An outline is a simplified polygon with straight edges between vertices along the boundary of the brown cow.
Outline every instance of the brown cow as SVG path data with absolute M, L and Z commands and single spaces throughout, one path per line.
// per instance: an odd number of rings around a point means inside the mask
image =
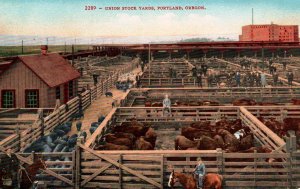
M 155 147 L 156 139 L 157 139 L 157 135 L 153 128 L 149 128 L 145 135 L 145 140 L 151 143 L 152 146 Z
M 237 138 L 232 134 L 228 131 L 223 129 L 219 129 L 218 132 L 219 135 L 223 137 L 225 143 L 225 147 L 229 149 L 230 151 L 235 152 L 233 151 L 238 151 L 239 149 L 239 142 Z
M 93 149 L 98 150 L 129 150 L 131 149 L 127 146 L 122 145 L 118 145 L 110 143 L 107 143 L 103 145 L 99 145 L 95 146 L 95 148 Z
M 136 150 L 154 150 L 154 147 L 152 146 L 150 142 L 146 141 L 144 137 L 141 137 L 137 139 L 135 143 Z
M 246 98 L 242 99 L 237 99 L 232 102 L 234 106 L 251 106 L 256 105 L 256 101 L 252 99 Z
M 203 130 L 202 130 L 188 126 L 181 128 L 181 135 L 182 135 L 191 140 L 194 140 L 194 138 L 200 138 L 202 136 L 207 136 L 211 137 L 211 132 Z
M 190 125 L 192 127 L 198 129 L 208 129 L 209 130 L 213 127 L 210 125 L 210 121 L 197 121 L 199 122 L 195 122 Z
M 253 136 L 254 135 L 250 134 L 244 137 L 240 140 L 240 150 L 246 150 L 252 147 L 253 145 Z
M 118 137 L 114 134 L 108 133 L 110 134 L 106 134 L 104 138 L 105 142 L 111 143 L 113 144 L 120 145 L 129 146 L 127 147 L 132 148 L 133 144 L 134 144 L 134 140 L 133 140 L 129 138 L 122 138 Z
M 189 139 L 185 137 L 180 135 L 181 136 L 177 136 L 175 139 L 175 150 L 183 150 L 192 149 L 190 148 L 195 149 L 193 148 L 197 147 L 197 142 L 190 140 Z
M 197 139 L 198 143 L 197 145 L 197 149 L 202 150 L 214 150 L 218 148 L 218 146 L 215 140 L 207 136 L 203 136 L 201 137 L 199 138 L 201 139 Z
M 119 132 L 130 133 L 134 135 L 136 137 L 144 136 L 148 130 L 149 128 L 150 127 L 136 126 L 118 126 L 113 128 L 113 132 Z
M 300 99 L 291 99 L 292 104 L 295 105 L 300 105 Z
M 224 144 L 225 144 L 223 139 L 220 135 L 216 135 L 212 138 L 214 139 L 216 143 L 218 148 L 222 148 L 223 149 L 224 148 Z
M 286 131 L 291 130 L 297 131 L 299 126 L 300 126 L 300 118 L 286 118 L 283 120 L 284 124 L 282 130 Z

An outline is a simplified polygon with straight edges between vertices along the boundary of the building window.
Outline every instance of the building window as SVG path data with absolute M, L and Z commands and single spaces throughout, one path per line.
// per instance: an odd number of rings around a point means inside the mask
M 56 87 L 56 99 L 60 99 L 60 94 L 61 96 L 60 91 L 60 86 Z
M 39 106 L 39 91 L 35 89 L 31 89 L 29 90 L 25 90 L 25 107 L 28 108 L 38 108 Z
M 2 90 L 2 108 L 15 108 L 15 91 L 13 90 Z
M 73 81 L 70 81 L 68 87 L 69 91 L 68 89 L 69 93 L 69 97 L 73 97 L 74 94 L 73 93 L 74 86 L 73 85 Z

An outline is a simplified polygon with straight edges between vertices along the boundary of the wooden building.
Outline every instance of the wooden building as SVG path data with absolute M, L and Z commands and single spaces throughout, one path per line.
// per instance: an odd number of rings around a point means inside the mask
M 0 65 L 0 72 L 1 108 L 53 108 L 56 103 L 56 99 L 60 99 L 60 103 L 64 103 L 77 95 L 77 80 L 80 76 L 80 73 L 72 67 L 70 63 L 58 54 L 47 54 L 47 46 L 42 46 L 42 53 L 38 55 L 19 56 L 11 62 L 6 62 Z

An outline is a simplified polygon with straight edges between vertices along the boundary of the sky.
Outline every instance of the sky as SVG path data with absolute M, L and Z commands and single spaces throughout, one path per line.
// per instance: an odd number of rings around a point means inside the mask
M 254 8 L 254 24 L 268 24 L 272 22 L 278 24 L 300 24 L 300 0 L 184 0 L 80 0 L 0 0 L 0 46 L 1 44 L 1 36 L 16 36 L 20 35 L 27 36 L 44 36 L 88 38 L 104 38 L 109 39 L 115 38 L 131 40 L 141 38 L 151 40 L 149 39 L 158 38 L 163 40 L 171 38 L 175 36 L 184 38 L 196 36 L 198 37 L 225 36 L 237 39 L 241 31 L 241 26 L 251 24 L 251 9 Z M 184 10 L 154 10 L 145 11 L 141 10 L 131 11 L 125 10 L 113 11 L 105 10 L 105 7 L 126 7 L 129 6 L 152 6 L 156 9 L 160 6 L 181 6 Z M 206 10 L 185 10 L 186 6 L 204 6 Z M 96 10 L 85 10 L 85 6 L 96 6 Z

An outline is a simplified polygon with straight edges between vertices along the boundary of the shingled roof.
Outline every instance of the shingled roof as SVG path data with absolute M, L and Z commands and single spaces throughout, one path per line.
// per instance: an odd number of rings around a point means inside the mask
M 54 54 L 40 55 L 39 55 L 18 56 L 19 61 L 20 60 L 31 70 L 43 81 L 50 87 L 55 87 L 68 82 L 72 80 L 80 77 L 80 73 L 71 66 L 70 63 L 61 56 L 59 54 L 53 53 Z

